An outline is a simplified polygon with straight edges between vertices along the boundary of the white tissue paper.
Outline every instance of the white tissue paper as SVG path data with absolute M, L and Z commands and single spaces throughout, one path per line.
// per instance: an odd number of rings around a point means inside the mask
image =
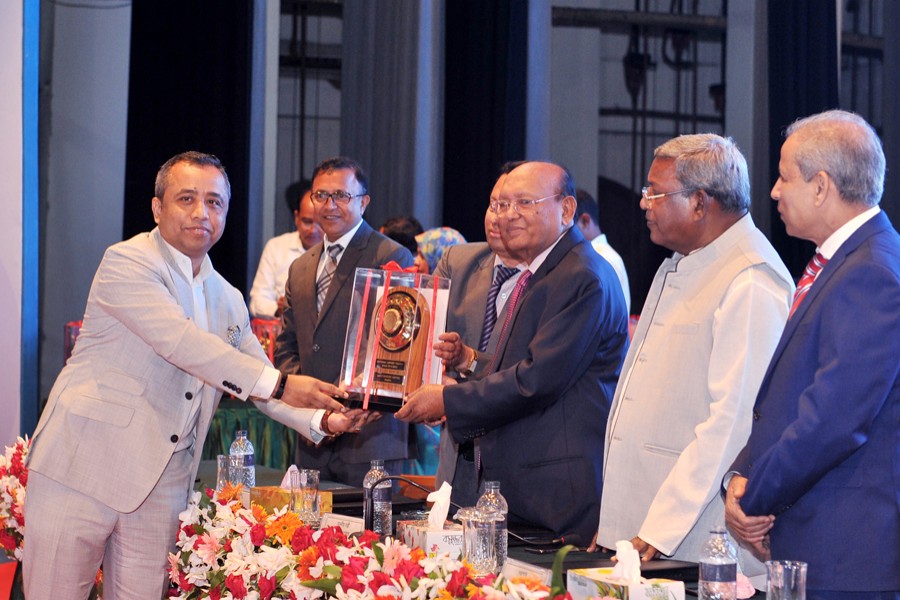
M 295 465 L 291 465 L 286 472 L 281 482 L 280 487 L 286 490 L 291 490 L 291 473 L 297 473 L 297 479 L 299 482 L 299 468 Z
M 428 519 L 429 529 L 443 529 L 450 507 L 450 500 L 452 488 L 445 480 L 439 490 L 429 493 L 426 500 L 434 503 L 429 512 Z
M 640 558 L 639 553 L 634 548 L 632 543 L 627 540 L 621 540 L 616 542 L 616 561 L 611 577 L 617 580 L 634 584 L 641 582 Z

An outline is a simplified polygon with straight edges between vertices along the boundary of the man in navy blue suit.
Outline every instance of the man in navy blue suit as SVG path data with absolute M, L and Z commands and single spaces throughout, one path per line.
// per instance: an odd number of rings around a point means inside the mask
M 807 599 L 900 599 L 900 237 L 878 205 L 882 196 L 885 164 L 881 143 L 871 126 L 855 114 L 832 110 L 800 120 L 789 127 L 779 163 L 779 176 L 771 193 L 790 235 L 817 243 L 817 254 L 799 283 L 788 322 L 765 375 L 754 408 L 754 422 L 749 441 L 734 462 L 726 496 L 726 523 L 741 543 L 753 547 L 761 558 L 800 560 L 808 563 Z

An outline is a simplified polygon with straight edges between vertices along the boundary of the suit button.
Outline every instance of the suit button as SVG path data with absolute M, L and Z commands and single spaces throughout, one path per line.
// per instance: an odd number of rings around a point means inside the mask
M 240 387 L 238 387 L 234 389 L 237 394 L 241 394 L 242 393 L 242 389 Z
M 185 399 L 188 400 L 192 400 L 193 396 L 194 395 L 190 392 L 186 392 L 185 395 Z
M 760 419 L 760 415 L 759 411 L 755 410 L 753 412 L 753 419 L 754 421 L 758 421 Z
M 179 436 L 174 434 L 170 437 L 170 441 L 173 443 L 177 443 L 179 439 Z
M 314 344 L 312 347 L 312 348 L 314 352 L 318 352 L 320 350 L 320 346 L 318 344 Z

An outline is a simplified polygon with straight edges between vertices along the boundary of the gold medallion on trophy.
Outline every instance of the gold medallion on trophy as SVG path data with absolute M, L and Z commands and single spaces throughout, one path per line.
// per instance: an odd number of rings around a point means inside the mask
M 374 389 L 398 393 L 403 397 L 420 387 L 423 381 L 423 371 L 426 353 L 427 335 L 419 335 L 429 330 L 430 316 L 427 303 L 414 288 L 398 286 L 389 289 L 385 299 L 385 305 L 376 307 L 376 352 L 373 375 Z

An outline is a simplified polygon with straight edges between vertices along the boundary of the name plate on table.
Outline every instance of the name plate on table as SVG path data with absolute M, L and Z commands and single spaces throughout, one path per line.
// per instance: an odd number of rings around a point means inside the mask
M 365 529 L 363 518 L 342 515 L 338 515 L 333 513 L 326 513 L 321 515 L 320 525 L 320 529 L 324 529 L 328 527 L 336 526 L 341 528 L 345 535 L 349 535 L 353 533 L 363 533 Z
M 350 395 L 347 403 L 352 407 L 391 412 L 399 410 L 408 395 L 425 383 L 441 383 L 442 367 L 440 360 L 435 357 L 432 348 L 437 338 L 445 329 L 450 283 L 448 279 L 397 270 L 367 269 L 357 268 L 355 275 L 346 335 L 341 382 Z
M 514 577 L 525 577 L 530 576 L 534 577 L 544 584 L 550 586 L 553 572 L 549 569 L 540 567 L 526 562 L 511 558 L 508 558 L 500 574 L 508 580 Z

